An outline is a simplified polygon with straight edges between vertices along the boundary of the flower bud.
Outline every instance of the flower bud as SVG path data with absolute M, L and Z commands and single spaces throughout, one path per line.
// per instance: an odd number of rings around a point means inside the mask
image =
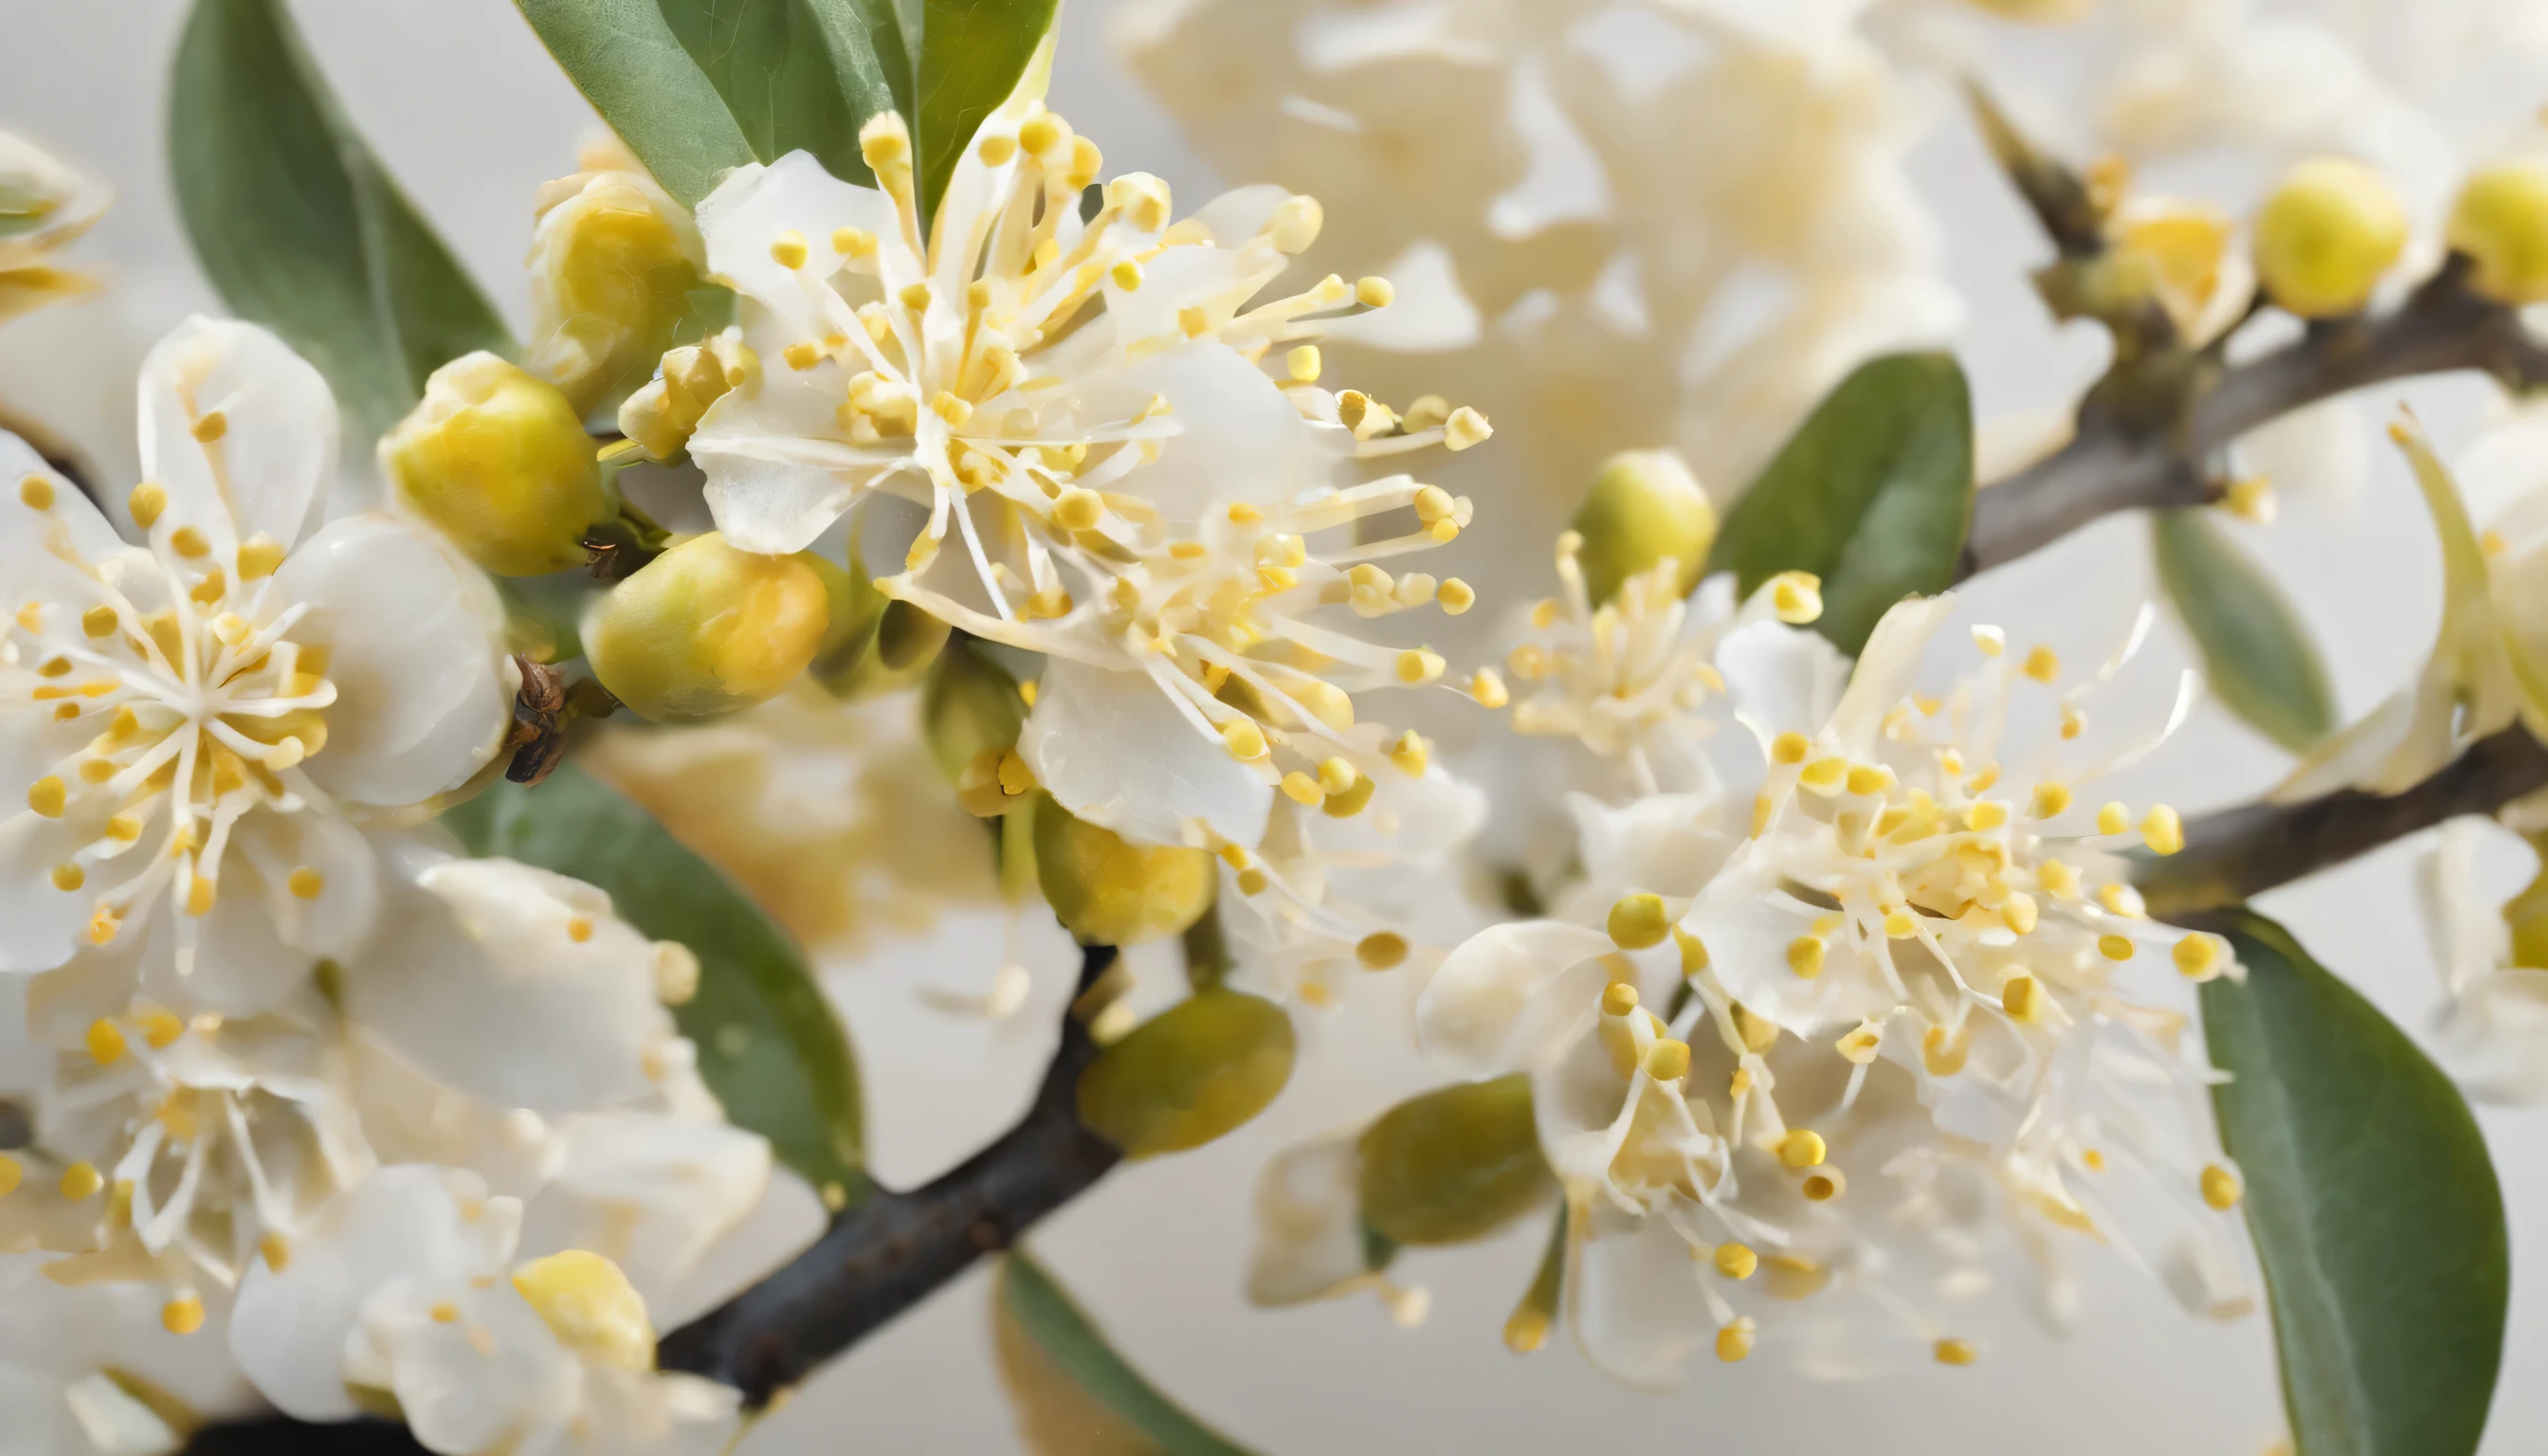
M 613 511 L 602 490 L 593 441 L 585 431 L 579 414 L 557 388 L 494 354 L 480 350 L 436 369 L 418 406 L 381 441 L 378 458 L 399 503 L 426 519 L 481 568 L 505 577 L 543 575 L 583 565 L 589 557 L 582 540 Z
M 1217 864 L 1207 851 L 1185 847 L 1157 847 L 1128 843 L 1109 829 L 1075 818 L 1046 795 L 1035 806 L 1034 847 L 1041 885 L 1059 922 L 1084 944 L 1124 946 L 1180 934 L 1211 907 L 1218 885 Z
M 2548 299 L 2548 157 L 2526 156 L 2505 159 L 2477 170 L 2467 179 L 2453 207 L 2446 233 L 2450 248 L 2469 257 L 2474 265 L 2471 283 L 2480 293 L 2500 303 L 2521 307 Z
M 105 209 L 111 195 L 106 187 L 75 172 L 34 144 L 10 133 L 0 132 L 0 320 L 95 288 L 95 280 L 84 274 L 49 266 L 49 258 L 84 232 Z
M 1698 583 L 1716 526 L 1713 508 L 1685 464 L 1671 451 L 1628 451 L 1612 456 L 1601 468 L 1571 525 L 1584 539 L 1578 557 L 1591 602 L 1597 606 L 1613 595 L 1627 579 L 1653 569 L 1670 556 L 1679 566 L 1679 592 L 1685 595 Z
M 758 356 L 741 341 L 739 330 L 731 329 L 699 343 L 670 350 L 662 356 L 660 375 L 631 395 L 617 412 L 621 431 L 659 462 L 680 456 L 706 410 L 729 391 L 753 383 L 760 371 Z
M 734 711 L 774 696 L 806 669 L 823 641 L 830 619 L 828 594 L 819 574 L 800 558 L 757 555 L 733 548 L 716 532 L 683 540 L 614 587 L 588 615 L 583 637 L 587 655 L 603 686 L 641 716 L 653 720 L 698 719 Z
M 1202 1146 L 1245 1124 L 1273 1100 L 1289 1079 L 1296 1051 L 1292 1023 L 1282 1008 L 1260 997 L 1225 989 L 1204 991 L 1138 1027 L 1105 1049 L 1077 1082 L 1076 1099 L 1080 1121 L 1134 1159 Z
M 952 640 L 931 667 L 922 698 L 923 733 L 932 756 L 951 780 L 960 779 L 967 766 L 984 753 L 998 754 L 1014 748 L 1023 725 L 1026 706 L 1014 678 L 971 637 Z
M 2409 222 L 2393 187 L 2381 173 L 2347 157 L 2320 157 L 2294 167 L 2266 200 L 2255 219 L 2254 254 L 2259 279 L 2274 304 L 2303 318 L 2349 315 L 2363 309 L 2382 274 L 2396 262 L 2408 239 Z
M 691 219 L 626 155 L 588 156 L 600 166 L 546 185 L 538 196 L 533 245 L 527 260 L 533 313 L 529 361 L 558 385 L 582 416 L 605 406 L 648 378 L 689 309 L 689 292 L 701 285 L 702 248 Z
M 1518 1073 L 1485 1081 L 1453 1084 L 1403 1102 L 1381 1117 L 1361 1136 L 1361 1215 L 1366 1226 L 1400 1244 L 1447 1244 L 1479 1238 L 1545 1200 L 1554 1184 L 1539 1147 L 1528 1075 Z

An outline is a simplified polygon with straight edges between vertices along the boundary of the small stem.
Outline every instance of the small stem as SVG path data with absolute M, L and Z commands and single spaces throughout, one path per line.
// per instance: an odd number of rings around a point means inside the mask
M 2186 847 L 2174 856 L 2146 861 L 2137 881 L 2152 916 L 2166 921 L 2241 903 L 2252 896 L 2346 862 L 2390 842 L 2460 815 L 2492 813 L 2509 801 L 2548 785 L 2548 750 L 2518 724 L 2481 740 L 2429 778 L 2393 796 L 2349 788 L 2293 804 L 2252 803 L 2202 816 L 2185 825 Z
M 1028 1113 L 1015 1128 L 966 1162 L 919 1190 L 879 1193 L 839 1220 L 810 1249 L 724 1305 L 664 1338 L 658 1355 L 661 1368 L 701 1374 L 741 1389 L 749 1407 L 757 1408 L 950 1282 L 982 1255 L 1010 1245 L 1031 1224 L 1087 1190 L 1120 1160 L 1120 1151 L 1080 1124 L 1076 1108 L 1076 1082 L 1099 1051 L 1079 1019 L 1065 1016 L 1058 1047 Z M 1079 984 L 1083 992 L 1116 961 L 1113 947 L 1086 949 Z
M 2406 303 L 2386 316 L 2314 324 L 2302 339 L 2230 370 L 2192 398 L 2174 428 L 2138 427 L 2100 411 L 2082 410 L 2080 433 L 2065 446 L 2023 472 L 1978 492 L 1958 577 L 1968 577 L 2023 557 L 2105 515 L 2126 509 L 2202 505 L 2216 498 L 2211 460 L 2242 435 L 2295 410 L 2366 386 L 2400 378 L 2469 369 L 2483 370 L 2514 390 L 2548 385 L 2548 351 L 2529 336 L 2513 311 L 2477 295 L 2468 285 L 2466 260 L 2455 256 Z

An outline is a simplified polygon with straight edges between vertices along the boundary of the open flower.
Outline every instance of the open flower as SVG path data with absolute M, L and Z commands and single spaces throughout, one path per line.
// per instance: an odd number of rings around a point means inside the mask
M 320 525 L 336 448 L 336 408 L 322 380 L 269 332 L 249 325 L 196 318 L 169 335 L 144 361 L 140 389 L 142 482 L 126 503 L 146 544 L 128 545 L 89 501 L 13 436 L 0 436 L 0 574 L 16 592 L 0 652 L 0 792 L 19 807 L 0 826 L 0 969 L 46 970 L 86 945 L 136 958 L 139 981 L 164 1003 L 252 1012 L 303 981 L 318 957 L 347 952 L 369 928 L 377 897 L 376 865 L 352 816 L 413 807 L 463 783 L 493 757 L 507 725 L 513 670 L 500 645 L 501 611 L 485 578 L 441 544 L 382 514 L 353 515 Z
M 2548 1100 L 2548 945 L 2541 944 L 2544 875 L 2500 909 L 2481 900 L 2474 882 L 2475 858 L 2486 834 L 2481 819 L 2463 818 L 2447 823 L 2417 867 L 2426 927 L 2443 983 L 2443 999 L 2433 1018 L 2434 1033 L 2452 1072 L 2475 1097 L 2524 1105 Z
M 250 1407 L 254 1401 L 219 1346 L 163 1330 L 158 1303 L 139 1289 L 68 1289 L 46 1278 L 37 1259 L 0 1257 L 0 1406 L 10 1417 L 0 1429 L 0 1452 L 8 1456 L 171 1456 L 184 1448 L 192 1422 L 215 1418 Z
M 1587 595 L 1579 534 L 1571 530 L 1558 537 L 1559 595 L 1536 604 L 1529 619 L 1540 635 L 1514 649 L 1505 663 L 1514 680 L 1537 689 L 1513 706 L 1514 731 L 1530 735 L 1572 736 L 1596 755 L 1619 761 L 1637 793 L 1711 791 L 1716 780 L 1701 748 L 1712 727 L 1698 711 L 1725 684 L 1711 659 L 1717 640 L 1736 620 L 1733 578 L 1723 573 L 1704 581 L 1693 597 L 1681 591 L 1687 567 L 1669 559 L 1623 582 L 1613 597 L 1594 608 Z
M 80 175 L 21 136 L 0 131 L 0 320 L 88 290 L 93 285 L 87 277 L 50 266 L 50 257 L 82 234 L 104 212 L 112 194 L 103 184 Z

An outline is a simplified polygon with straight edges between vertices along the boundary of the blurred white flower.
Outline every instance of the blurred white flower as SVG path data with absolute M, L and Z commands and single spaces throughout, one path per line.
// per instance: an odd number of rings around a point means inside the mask
M 2427 933 L 2443 983 L 2443 996 L 2431 1023 L 2446 1065 L 2474 1097 L 2523 1105 L 2548 1101 L 2548 968 L 2527 962 L 2543 958 L 2531 921 L 2538 912 L 2538 882 L 2502 908 L 2488 904 L 2477 894 L 2473 864 L 2486 835 L 2483 819 L 2463 818 L 2448 822 L 2419 862 L 2417 878 Z
M 69 1289 L 46 1278 L 38 1259 L 0 1256 L 0 1407 L 9 1416 L 0 1423 L 0 1456 L 169 1456 L 183 1448 L 193 1423 L 242 1411 L 254 1401 L 219 1343 L 189 1339 L 162 1329 L 159 1302 L 137 1288 Z
M 0 320 L 83 292 L 95 286 L 88 277 L 51 266 L 51 257 L 88 229 L 105 211 L 112 194 L 104 184 L 79 174 L 21 136 L 0 131 Z
M 1574 737 L 1595 754 L 1619 760 L 1636 794 L 1709 791 L 1716 785 L 1702 746 L 1713 727 L 1698 711 L 1725 683 L 1710 659 L 1718 639 L 1736 619 L 1733 578 L 1720 572 L 1686 598 L 1681 591 L 1684 567 L 1670 560 L 1624 582 L 1608 602 L 1592 607 L 1578 557 L 1582 540 L 1571 530 L 1559 536 L 1557 563 L 1562 592 L 1532 608 L 1530 622 L 1540 635 L 1513 649 L 1505 664 L 1514 680 L 1537 689 L 1513 705 L 1513 728 L 1523 734 Z
M 513 670 L 500 648 L 501 610 L 484 577 L 444 546 L 385 516 L 364 513 L 321 524 L 336 454 L 336 406 L 319 376 L 265 330 L 199 318 L 173 332 L 144 362 L 140 391 L 143 481 L 127 504 L 147 545 L 128 546 L 88 500 L 13 436 L 0 436 L 0 569 L 20 592 L 0 651 L 0 790 L 23 807 L 0 823 L 0 969 L 46 970 L 85 944 L 127 958 L 153 998 L 223 1011 L 257 1011 L 300 983 L 319 957 L 346 953 L 367 931 L 377 900 L 376 866 L 351 815 L 412 807 L 464 782 L 492 758 L 507 726 Z
M 360 1412 L 359 1391 L 392 1396 L 419 1443 L 446 1456 L 715 1452 L 733 1437 L 738 1421 L 737 1393 L 693 1377 L 653 1372 L 654 1334 L 643 1300 L 608 1259 L 580 1249 L 515 1263 L 522 1208 L 512 1199 L 489 1196 L 472 1175 L 423 1165 L 390 1167 L 329 1205 L 288 1263 L 251 1270 L 230 1320 L 230 1348 L 261 1393 L 296 1419 L 340 1421 Z

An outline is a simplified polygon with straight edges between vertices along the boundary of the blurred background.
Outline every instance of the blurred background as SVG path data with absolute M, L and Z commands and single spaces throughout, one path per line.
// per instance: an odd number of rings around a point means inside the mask
M 1404 998 L 1375 994 L 1307 1028 L 1292 1088 L 1251 1127 L 1201 1151 L 1121 1171 L 1037 1230 L 1034 1245 L 1138 1367 L 1198 1414 L 1269 1456 L 1316 1451 L 1531 1451 L 1628 1442 L 1721 1452 L 2039 1450 L 2254 1456 L 2281 1435 L 2269 1328 L 2260 1317 L 2221 1327 L 2187 1320 L 2153 1281 L 2113 1261 L 2083 1260 L 2084 1318 L 2064 1339 L 2001 1340 L 1976 1369 L 1926 1368 L 1866 1385 L 1813 1386 L 1762 1363 L 1701 1369 L 1678 1396 L 1635 1395 L 1596 1376 L 1561 1340 L 1529 1359 L 1506 1353 L 1499 1330 L 1539 1256 L 1536 1225 L 1464 1250 L 1410 1252 L 1397 1270 L 1432 1294 L 1429 1320 L 1402 1329 L 1367 1299 L 1259 1313 L 1241 1298 L 1255 1175 L 1273 1149 L 1373 1113 L 1429 1080 L 1407 1048 Z M 162 92 L 182 0 L 0 0 L 0 119 L 116 184 L 118 203 L 69 260 L 109 274 L 104 294 L 17 321 L 0 335 L 0 402 L 69 438 L 118 486 L 133 480 L 131 372 L 147 344 L 188 313 L 217 307 L 191 258 L 167 188 Z M 1016 1117 L 1041 1069 L 1074 954 L 1056 928 L 934 903 L 928 851 L 864 870 L 857 931 L 826 956 L 826 977 L 863 1060 L 874 1171 L 905 1186 L 956 1163 Z M 299 0 L 293 8 L 354 122 L 508 317 L 523 319 L 532 195 L 599 126 L 506 0 Z M 2432 641 L 2439 571 L 2420 506 L 2374 429 L 2397 401 L 2412 402 L 2446 447 L 2470 439 L 2494 407 L 2488 386 L 2460 378 L 2375 391 L 2325 454 L 2327 480 L 2280 479 L 2280 520 L 2236 531 L 2271 566 L 2320 635 L 2347 719 L 2407 682 Z M 1953 344 L 1972 377 L 1986 436 L 2061 411 L 2101 365 L 2105 344 L 2092 324 L 2056 329 L 2024 280 L 2048 251 L 1988 159 L 1949 84 L 1934 75 L 1908 98 L 1924 121 L 1908 173 L 1943 231 L 1944 276 L 1964 304 Z M 1019 1450 L 990 1351 L 988 1281 L 978 1269 L 825 1373 L 744 1441 L 745 1453 Z M 2421 843 L 2409 842 L 2267 899 L 2265 905 L 2409 1030 L 2421 1034 L 2436 985 L 2411 884 Z M 2477 134 L 2502 132 L 2547 100 L 2490 57 L 2492 28 L 2548 7 L 2363 0 L 2320 6 L 2408 90 Z M 2116 517 L 1967 589 L 1962 610 L 2088 663 L 2107 654 L 2152 588 L 2143 523 Z M 2548 1388 L 2523 1376 L 2548 1361 L 2548 1113 L 2483 1108 L 2518 1249 L 2506 1360 L 2486 1448 L 2498 1456 L 2548 1449 Z M 1109 45 L 1115 0 L 1068 0 L 1051 104 L 1107 149 L 1108 169 L 1157 172 L 1189 206 L 1240 177 L 1219 178 Z M 2286 772 L 2283 753 L 2207 703 L 2187 731 L 2117 792 L 2195 809 L 2254 796 Z M 1988 31 L 1974 56 L 1995 87 L 2057 141 L 2094 35 Z M 1004 1022 L 949 1015 L 937 1002 L 981 988 L 1011 953 L 1038 973 L 1028 1006 Z M 780 1258 L 818 1216 L 799 1188 L 780 1200 L 734 1265 Z M 2241 212 L 2265 176 L 2196 164 L 2175 184 Z M 1521 600 L 1544 592 L 1544 548 L 1507 555 L 1482 590 Z M 2486 865 L 2489 886 L 2508 895 L 2530 871 L 2508 840 Z M 2246 4 L 2142 4 L 2200 27 Z M 1177 971 L 1162 957 L 1136 957 L 1159 1005 Z M 2152 650 L 2173 668 L 2191 660 L 2170 623 Z M 2418 1277 L 2412 1240 L 2398 1249 L 2398 1279 Z

